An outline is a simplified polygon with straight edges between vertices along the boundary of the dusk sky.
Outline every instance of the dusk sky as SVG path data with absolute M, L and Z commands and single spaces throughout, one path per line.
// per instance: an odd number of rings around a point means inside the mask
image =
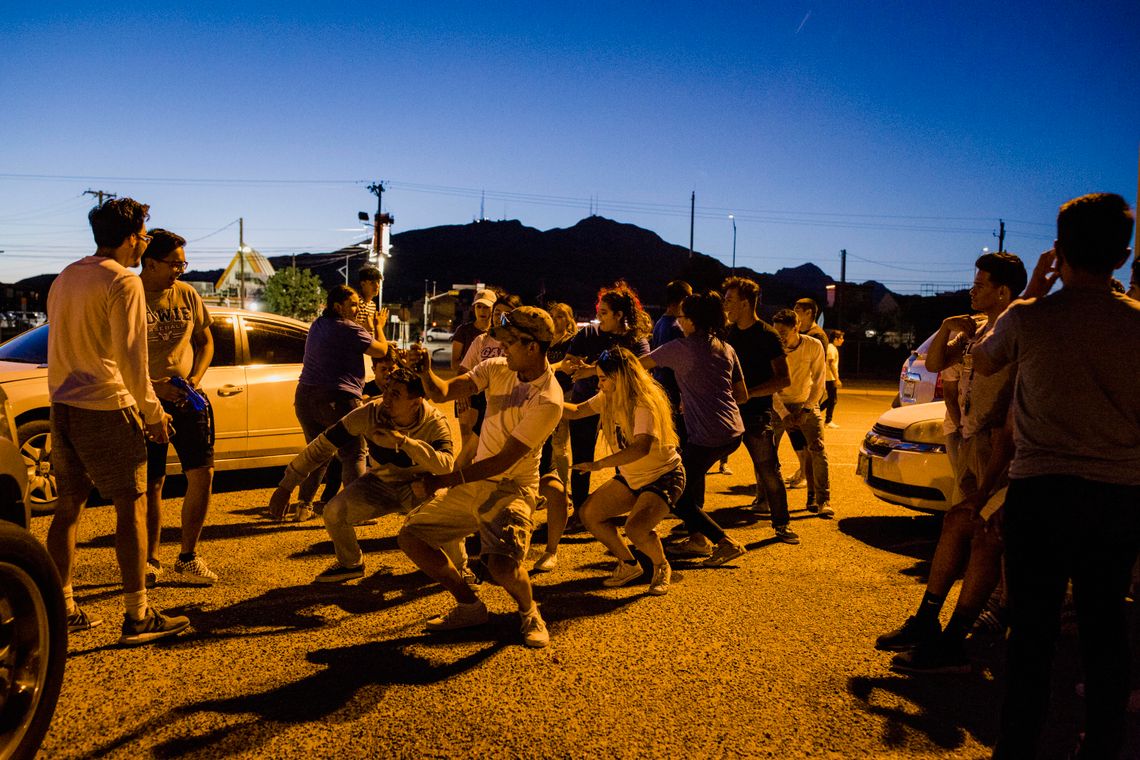
M 1135 204 L 1140 143 L 1140 2 L 676 3 L 250 3 L 138 4 L 6 3 L 1 27 L 0 282 L 54 271 L 94 249 L 85 215 L 93 202 L 88 189 L 132 196 L 151 205 L 151 224 L 188 237 L 187 256 L 193 269 L 221 268 L 232 257 L 243 216 L 246 242 L 267 255 L 328 251 L 367 237 L 355 214 L 376 209 L 366 184 L 385 180 L 384 208 L 397 218 L 393 232 L 473 221 L 485 191 L 485 215 L 543 229 L 570 226 L 591 212 L 653 230 L 670 243 L 689 245 L 689 193 L 696 192 L 695 248 L 730 263 L 735 213 L 738 265 L 766 272 L 811 261 L 838 279 L 840 248 L 848 250 L 848 280 L 878 279 L 900 293 L 965 285 L 983 246 L 997 250 L 998 219 L 1006 220 L 1006 247 L 1033 262 L 1051 243 L 1058 204 L 1091 190 L 1118 192 Z

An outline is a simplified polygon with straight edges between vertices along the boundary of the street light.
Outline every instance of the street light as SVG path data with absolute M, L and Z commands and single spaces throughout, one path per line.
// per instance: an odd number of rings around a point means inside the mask
M 732 254 L 732 276 L 735 276 L 736 243 L 737 233 L 737 229 L 734 215 L 732 214 L 727 215 L 732 222 L 733 235 Z

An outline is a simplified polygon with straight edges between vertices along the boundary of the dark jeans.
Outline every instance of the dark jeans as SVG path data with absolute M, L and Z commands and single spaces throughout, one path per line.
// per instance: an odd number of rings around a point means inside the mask
M 745 428 L 743 443 L 752 459 L 756 481 L 758 502 L 762 496 L 770 507 L 773 528 L 786 527 L 790 520 L 786 488 L 782 477 L 770 415 L 756 418 L 744 418 Z
M 572 463 L 576 463 L 593 461 L 596 447 L 599 419 L 597 415 L 584 418 L 569 420 L 569 427 Z M 589 494 L 590 480 L 591 473 L 571 470 L 570 479 L 572 505 L 577 509 L 583 505 Z
M 1001 732 L 994 758 L 1034 758 L 1050 700 L 1050 679 L 1054 645 L 1059 634 L 1061 610 L 1068 580 L 1072 580 L 1085 680 L 1086 721 L 1081 757 L 1116 757 L 1123 742 L 1125 713 L 1129 695 L 1130 662 L 1125 600 L 1140 542 L 1140 486 L 1120 486 L 1063 475 L 1054 475 L 1011 480 L 1004 512 L 1007 584 L 1010 616 L 1007 691 L 1001 719 Z
M 837 401 L 837 382 L 829 380 L 825 381 L 826 397 L 820 405 L 821 411 L 825 413 L 824 423 L 828 424 L 832 422 L 834 412 Z
M 310 442 L 348 413 L 362 404 L 361 399 L 346 392 L 314 386 L 298 384 L 294 402 L 295 413 L 303 431 L 306 441 Z M 366 449 L 362 437 L 358 437 L 338 450 L 338 458 L 342 466 L 341 477 L 346 487 L 365 472 Z M 326 467 L 320 467 L 312 472 L 301 484 L 298 498 L 302 501 L 312 501 L 325 475 Z M 333 496 L 326 491 L 326 496 Z
M 687 477 L 684 491 L 672 511 L 683 521 L 690 532 L 703 534 L 714 543 L 719 543 L 725 536 L 724 530 L 703 511 L 706 475 L 708 469 L 715 463 L 733 453 L 740 445 L 741 437 L 735 437 L 730 443 L 711 447 L 695 444 L 690 439 L 681 450 L 682 461 Z

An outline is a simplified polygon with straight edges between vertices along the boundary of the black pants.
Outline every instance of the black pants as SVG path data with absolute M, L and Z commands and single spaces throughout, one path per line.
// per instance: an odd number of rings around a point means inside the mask
M 730 455 L 739 447 L 741 440 L 740 435 L 727 444 L 711 447 L 696 444 L 689 440 L 681 451 L 682 461 L 686 474 L 686 482 L 684 491 L 673 508 L 673 512 L 683 521 L 690 532 L 703 534 L 714 543 L 719 543 L 725 536 L 724 530 L 703 511 L 706 476 L 707 471 L 713 464 Z
M 1037 744 L 1048 710 L 1053 651 L 1059 633 L 1061 609 L 1068 580 L 1072 580 L 1085 678 L 1086 723 L 1081 757 L 1116 757 L 1124 738 L 1125 712 L 1129 695 L 1129 648 L 1125 602 L 1140 541 L 1140 486 L 1122 486 L 1058 475 L 1011 480 L 1003 517 L 1010 621 L 1007 691 L 1001 719 L 1001 734 L 993 756 L 997 758 L 1036 758 Z
M 825 380 L 826 397 L 820 405 L 821 411 L 825 413 L 824 425 L 832 422 L 833 416 L 837 401 L 837 381 Z
M 593 461 L 597 439 L 599 418 L 596 414 L 589 417 L 569 421 L 569 427 L 572 463 L 576 463 Z M 590 478 L 591 473 L 571 470 L 570 481 L 572 502 L 575 509 L 581 508 L 589 494 Z

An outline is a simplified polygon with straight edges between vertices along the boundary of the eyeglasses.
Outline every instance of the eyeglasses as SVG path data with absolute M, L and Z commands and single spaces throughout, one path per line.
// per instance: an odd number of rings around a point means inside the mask
M 152 240 L 152 236 L 140 233 L 135 233 L 136 237 L 148 245 Z
M 168 260 L 162 259 L 161 262 L 170 268 L 180 272 L 186 271 L 188 264 L 188 262 L 184 260 Z

